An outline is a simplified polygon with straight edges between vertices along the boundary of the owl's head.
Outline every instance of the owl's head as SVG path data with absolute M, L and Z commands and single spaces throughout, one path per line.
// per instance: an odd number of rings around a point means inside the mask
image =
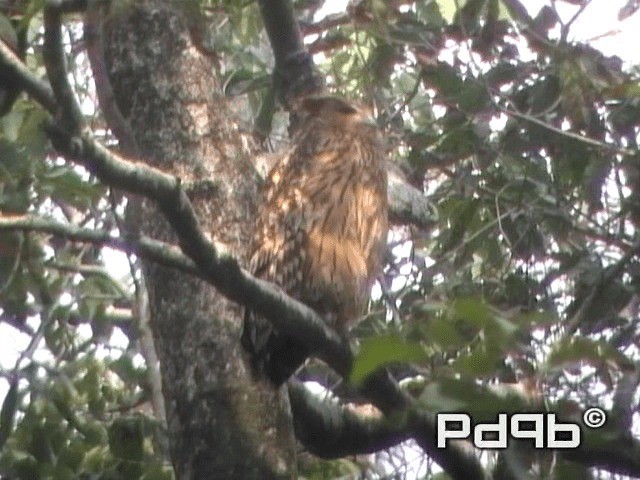
M 311 119 L 319 119 L 324 123 L 328 125 L 349 129 L 351 127 L 361 128 L 365 126 L 378 128 L 370 109 L 347 100 L 338 97 L 330 96 L 310 96 L 303 99 L 299 108 L 306 120 Z

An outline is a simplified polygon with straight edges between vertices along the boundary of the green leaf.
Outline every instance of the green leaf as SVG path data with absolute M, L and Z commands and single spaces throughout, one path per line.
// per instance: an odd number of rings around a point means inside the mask
M 511 412 L 522 411 L 526 405 L 526 400 L 515 390 L 505 389 L 501 391 L 495 391 L 486 386 L 478 384 L 474 379 L 467 377 L 460 378 L 440 378 L 429 383 L 420 396 L 420 403 L 429 410 L 439 412 L 450 412 L 454 411 L 469 413 L 473 418 L 474 422 L 491 421 L 495 420 L 496 412 Z
M 514 317 L 514 322 L 521 326 L 523 330 L 532 330 L 536 328 L 546 328 L 558 322 L 558 319 L 556 315 L 550 312 L 529 312 L 520 314 Z
M 35 457 L 31 455 L 26 455 L 21 453 L 14 463 L 12 464 L 12 468 L 16 473 L 17 477 L 20 479 L 36 479 L 41 478 L 39 472 L 41 465 Z
M 437 148 L 437 152 L 447 155 L 452 155 L 458 157 L 474 154 L 481 143 L 471 124 L 466 123 L 467 119 L 463 112 L 457 111 L 454 118 L 445 118 L 442 125 L 447 128 L 447 134 L 443 135 Z M 444 125 L 445 120 L 459 121 L 461 123 L 458 128 L 454 128 L 449 125 Z
M 397 49 L 387 43 L 380 42 L 376 44 L 371 53 L 369 61 L 369 68 L 376 82 L 389 88 L 391 87 L 391 79 L 395 68 L 395 64 L 398 60 L 399 56 Z M 392 30 L 389 34 L 393 36 L 396 30 Z M 406 77 L 409 75 L 400 75 L 398 79 Z M 398 38 L 395 40 L 403 41 Z M 397 86 L 396 81 L 393 85 Z M 415 78 L 412 82 L 415 83 Z M 408 89 L 403 91 L 410 91 Z
M 574 462 L 564 461 L 558 461 L 554 467 L 554 477 L 557 478 L 573 479 L 584 478 L 584 479 L 592 477 L 589 465 L 582 465 L 578 463 Z
M 140 478 L 140 480 L 173 480 L 174 478 L 172 469 L 168 467 L 154 466 L 146 470 L 146 471 Z
M 507 21 L 512 20 L 511 14 L 508 8 L 502 0 L 490 0 L 490 8 L 497 10 L 497 15 L 496 20 L 501 21 Z
M 17 378 L 11 379 L 11 381 L 0 411 L 0 452 L 2 449 L 12 432 L 19 399 L 18 392 L 18 382 Z
M 89 445 L 82 441 L 76 440 L 72 440 L 65 448 L 61 450 L 60 454 L 57 460 L 58 465 L 63 465 L 72 470 L 73 471 L 77 471 L 80 467 L 89 450 Z
M 99 474 L 105 471 L 107 467 L 113 460 L 112 456 L 110 454 L 108 446 L 104 445 L 99 445 L 94 447 L 86 453 L 82 463 L 82 469 L 90 473 L 94 473 Z
M 441 11 L 442 10 L 439 3 L 449 3 L 445 1 L 439 2 L 428 1 L 430 2 L 417 2 L 415 6 L 417 14 L 421 20 L 425 22 L 429 27 L 441 29 L 445 24 L 445 19 Z M 452 19 L 455 12 L 451 16 Z M 450 24 L 451 20 L 448 21 Z
M 115 457 L 123 460 L 138 461 L 142 460 L 144 449 L 143 445 L 144 439 L 141 417 L 125 417 L 115 419 L 108 431 L 110 450 Z
M 490 103 L 490 99 L 486 87 L 476 79 L 469 79 L 464 82 L 463 87 L 456 97 L 460 109 L 467 113 L 476 113 L 485 109 Z
M 58 480 L 75 480 L 78 478 L 74 471 L 68 467 L 64 465 L 56 465 L 49 469 L 48 470 L 46 478 L 50 478 Z
M 32 165 L 22 149 L 12 143 L 0 138 L 0 208 L 3 212 L 20 213 L 25 213 L 31 204 L 32 196 L 31 183 L 32 185 Z
M 43 122 L 49 118 L 49 114 L 43 109 L 32 104 L 25 104 L 24 109 L 25 114 L 24 119 L 20 127 L 19 137 L 18 141 L 25 154 L 29 158 L 29 162 L 44 162 L 46 156 L 48 152 L 48 139 L 42 127 Z
M 428 31 L 425 24 L 409 18 L 405 18 L 398 21 L 397 25 L 390 25 L 388 32 L 390 38 L 396 42 L 408 45 L 412 45 L 423 46 L 429 42 L 429 38 Z
M 463 0 L 437 0 L 438 5 L 442 16 L 449 24 L 452 23 L 458 11 L 458 7 L 463 7 L 466 2 Z
M 389 335 L 387 336 L 371 337 L 363 341 L 358 353 L 355 358 L 350 378 L 350 380 L 356 384 L 360 383 L 370 374 L 380 367 L 387 364 L 395 362 L 419 362 L 423 361 L 427 358 L 423 349 L 420 345 L 407 343 L 400 337 L 396 335 Z
M 14 109 L 8 113 L 1 118 L 0 123 L 2 127 L 2 136 L 7 140 L 14 142 L 18 140 L 20 129 L 23 123 L 25 112 Z
M 117 360 L 113 361 L 109 364 L 109 369 L 118 375 L 125 383 L 137 385 L 144 381 L 146 377 L 146 373 L 144 369 L 140 369 L 135 367 L 130 357 L 123 354 Z
M 582 364 L 588 364 L 597 367 L 607 361 L 613 361 L 617 363 L 627 363 L 627 359 L 622 354 L 606 343 L 600 341 L 596 341 L 583 337 L 572 336 L 572 337 L 555 343 L 546 361 L 546 368 L 552 370 L 561 369 L 578 366 Z
M 457 23 L 459 22 L 463 30 L 471 34 L 475 33 L 480 25 L 481 21 L 486 14 L 487 0 L 466 0 L 463 2 L 458 1 L 459 9 L 456 16 Z
M 488 305 L 481 301 L 473 298 L 463 298 L 454 300 L 453 308 L 455 315 L 479 327 L 484 327 L 493 315 Z
M 459 332 L 455 327 L 455 323 L 451 321 L 451 318 L 445 317 L 440 317 L 429 321 L 425 328 L 425 338 L 443 348 L 458 347 L 465 345 L 468 341 L 461 336 Z
M 452 367 L 455 371 L 470 377 L 486 377 L 494 375 L 501 365 L 503 357 L 502 352 L 497 349 L 483 347 L 476 349 L 469 354 L 465 354 L 459 357 L 453 362 Z
M 42 196 L 49 196 L 63 201 L 81 209 L 85 209 L 96 203 L 102 196 L 104 192 L 104 187 L 97 183 L 92 183 L 82 178 L 78 172 L 67 166 L 53 166 L 45 171 L 39 178 L 39 189 Z
M 434 88 L 445 97 L 455 97 L 463 87 L 463 81 L 460 77 L 460 73 L 452 66 L 444 62 L 439 62 L 438 65 L 425 67 L 423 73 L 423 78 L 426 85 Z
M 471 224 L 473 219 L 476 215 L 479 207 L 479 202 L 473 198 L 455 199 L 451 204 L 447 215 L 450 225 L 442 246 L 443 252 L 446 252 L 462 243 L 464 236 Z
M 225 96 L 231 97 L 241 95 L 268 87 L 271 83 L 271 76 L 267 74 L 259 74 L 243 69 L 232 71 L 231 73 L 224 82 L 223 89 Z
M 7 46 L 13 50 L 17 49 L 18 40 L 17 35 L 10 21 L 4 14 L 0 12 L 0 41 L 3 41 Z
M 495 88 L 498 88 L 516 80 L 520 72 L 516 66 L 506 63 L 501 63 L 490 69 L 484 76 L 484 79 L 488 86 Z

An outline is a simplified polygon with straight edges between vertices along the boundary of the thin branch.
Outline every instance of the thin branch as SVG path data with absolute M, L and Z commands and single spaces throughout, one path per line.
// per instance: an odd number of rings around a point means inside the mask
M 215 248 L 201 231 L 191 205 L 178 180 L 157 170 L 141 164 L 128 162 L 114 154 L 84 135 L 72 139 L 50 126 L 49 130 L 57 148 L 83 164 L 102 181 L 108 184 L 115 184 L 134 193 L 141 193 L 157 202 L 179 238 L 183 252 L 189 256 L 190 261 L 176 251 L 175 247 L 168 249 L 175 264 L 184 271 L 194 269 L 191 273 L 207 280 L 228 298 L 258 312 L 274 324 L 276 328 L 295 338 L 344 377 L 348 376 L 353 358 L 350 350 L 341 337 L 325 325 L 323 319 L 307 306 L 290 298 L 271 284 L 255 278 L 240 268 L 236 260 L 228 256 L 220 256 Z M 439 457 L 440 463 L 450 473 L 458 471 L 456 478 L 465 478 L 469 471 L 475 471 L 474 478 L 480 478 L 481 468 L 470 459 L 466 451 L 444 453 L 434 448 L 435 428 L 425 416 L 422 431 L 429 434 L 417 435 L 418 442 L 433 456 Z M 405 410 L 412 402 L 388 376 L 369 381 L 366 393 L 383 412 L 390 413 Z M 167 248 L 158 247 L 159 242 L 145 239 L 145 248 L 149 248 L 157 261 L 166 261 L 159 253 Z M 114 242 L 115 238 L 104 235 L 100 238 L 109 241 L 116 248 L 122 241 Z M 89 231 L 84 233 L 87 239 L 92 238 L 97 232 Z M 138 238 L 138 249 L 142 244 L 142 239 Z
M 1 39 L 0 42 L 0 69 L 4 70 L 6 74 L 14 77 L 19 81 L 20 85 L 23 89 L 49 112 L 54 112 L 57 104 L 50 86 L 47 82 L 41 80 L 33 75 L 22 61 Z
M 58 0 L 56 7 L 60 13 L 75 13 L 84 11 L 87 7 L 88 0 Z
M 122 328 L 128 328 L 133 321 L 131 309 L 125 308 L 107 307 L 105 311 L 100 314 L 107 322 Z M 81 313 L 79 309 L 75 309 L 60 311 L 54 311 L 55 315 L 52 315 L 53 320 L 60 321 L 68 321 L 69 324 L 76 325 L 90 321 L 86 313 Z M 0 317 L 0 322 L 4 322 L 12 326 L 22 332 L 30 336 L 35 335 L 35 330 L 25 323 L 25 318 L 17 318 L 4 312 Z M 23 308 L 22 314 L 26 317 L 40 315 L 42 309 L 32 303 L 27 303 Z
M 197 275 L 198 270 L 195 265 L 190 259 L 180 252 L 179 248 L 146 237 L 130 238 L 116 237 L 105 231 L 84 228 L 71 224 L 64 224 L 54 221 L 28 215 L 19 215 L 11 216 L 0 214 L 0 231 L 26 231 L 47 233 L 70 240 L 108 246 L 126 253 L 139 255 L 185 273 Z
M 84 18 L 84 37 L 87 53 L 92 71 L 100 106 L 107 122 L 113 133 L 119 141 L 120 147 L 126 155 L 139 155 L 139 150 L 128 123 L 117 106 L 112 86 L 108 75 L 108 71 L 104 57 L 103 38 L 103 30 L 100 6 L 101 0 L 86 0 L 88 4 Z
M 116 156 L 85 134 L 73 138 L 64 132 L 57 126 L 50 125 L 49 131 L 55 146 L 62 152 L 84 164 L 106 184 L 115 185 L 131 193 L 140 194 L 158 201 L 165 215 L 171 220 L 176 232 L 185 232 L 179 236 L 186 252 L 192 252 L 195 256 L 194 260 L 199 264 L 216 264 L 215 250 L 199 228 L 197 219 L 189 201 L 176 178 L 143 163 L 130 161 Z M 390 189 L 390 203 L 397 219 L 410 220 L 420 226 L 428 226 L 431 222 L 427 199 L 420 192 L 404 183 L 391 181 Z M 129 242 L 140 242 L 132 249 L 146 249 L 146 256 L 161 262 L 167 262 L 167 252 L 157 243 L 148 243 L 130 238 Z M 35 78 L 17 57 L 15 72 L 28 84 L 35 84 Z M 192 263 L 184 262 L 185 258 L 173 256 L 171 266 L 185 272 L 197 274 Z M 97 243 L 103 242 L 119 249 L 131 252 L 131 247 L 125 242 L 121 243 L 111 238 L 94 238 Z M 46 87 L 48 94 L 43 98 L 34 97 L 51 111 L 55 110 L 56 101 L 50 88 Z M 75 103 L 75 97 L 63 94 L 60 99 Z M 59 85 L 58 90 L 64 92 L 67 88 Z M 67 80 L 63 70 L 61 79 Z M 83 241 L 92 241 L 89 235 Z M 47 84 L 38 81 L 41 86 Z
M 560 452 L 565 459 L 608 472 L 612 475 L 626 475 L 632 478 L 640 478 L 640 445 L 638 441 L 632 438 L 625 437 L 611 438 L 608 442 L 603 442 L 602 437 L 604 436 L 602 432 L 586 429 L 581 448 L 575 449 L 565 449 Z
M 52 261 L 48 261 L 44 263 L 45 267 L 65 272 L 73 272 L 82 274 L 84 277 L 93 276 L 101 277 L 108 281 L 117 291 L 117 292 L 122 299 L 130 299 L 131 295 L 125 286 L 119 281 L 112 277 L 112 276 L 104 266 L 98 265 L 64 263 Z
M 84 127 L 85 121 L 72 89 L 66 77 L 65 56 L 62 38 L 61 13 L 60 8 L 65 2 L 58 0 L 49 0 L 44 9 L 44 25 L 45 29 L 43 51 L 43 58 L 48 77 L 55 97 L 57 101 L 57 107 L 61 109 L 59 113 L 64 127 L 69 131 L 74 132 Z
M 566 42 L 570 28 L 573 24 L 590 4 L 592 0 L 586 0 L 580 4 L 580 6 L 576 13 L 571 17 L 569 21 L 561 26 L 561 40 L 563 43 Z
M 352 45 L 352 40 L 341 34 L 334 35 L 328 35 L 317 40 L 308 45 L 308 50 L 311 55 L 315 55 L 319 53 L 324 53 Z
M 603 150 L 627 156 L 633 156 L 637 154 L 637 152 L 633 150 L 606 143 L 569 131 L 562 130 L 535 117 L 515 111 L 493 102 L 495 107 L 507 115 L 535 124 L 559 135 L 567 137 L 582 143 L 603 149 Z
M 259 3 L 261 13 L 273 52 L 277 66 L 284 66 L 291 56 L 305 51 L 302 35 L 290 0 L 260 0 Z
M 637 258 L 640 253 L 640 240 L 638 240 L 624 254 L 615 264 L 607 269 L 600 279 L 592 288 L 589 294 L 572 317 L 566 320 L 565 335 L 572 336 L 583 323 L 585 319 L 591 312 L 603 289 L 610 285 L 623 271 L 626 266 L 632 259 Z
M 32 337 L 36 333 L 34 329 L 26 323 L 26 319 L 24 315 L 23 316 L 21 311 L 20 314 L 13 314 L 5 311 L 0 314 L 0 323 L 6 323 L 20 332 L 25 334 Z
M 509 13 L 515 20 L 522 25 L 521 31 L 523 35 L 529 42 L 533 50 L 540 52 L 551 53 L 557 46 L 554 42 L 549 39 L 543 31 L 540 31 L 524 6 L 519 0 L 502 0 Z
M 6 290 L 10 287 L 13 282 L 21 264 L 23 255 L 24 247 L 24 237 L 19 238 L 16 247 L 16 251 L 14 261 L 9 273 L 0 285 L 0 295 L 4 294 Z
M 115 237 L 107 232 L 78 227 L 27 215 L 13 216 L 0 216 L 0 231 L 28 231 L 49 233 L 71 240 L 109 246 L 124 252 L 152 260 L 160 264 L 200 278 L 210 283 L 230 299 L 260 313 L 270 320 L 278 329 L 286 332 L 309 347 L 315 354 L 343 376 L 348 376 L 351 363 L 351 352 L 340 336 L 326 326 L 322 318 L 307 306 L 288 297 L 281 290 L 269 283 L 253 277 L 239 266 L 235 259 L 228 256 L 218 255 L 214 246 L 210 244 L 208 254 L 202 256 L 208 259 L 206 264 L 195 262 L 183 254 L 177 247 L 145 237 L 127 238 Z
M 351 16 L 346 12 L 345 12 L 328 15 L 316 23 L 302 23 L 299 25 L 304 36 L 323 33 L 329 29 L 351 23 Z
M 70 240 L 81 241 L 104 245 L 143 257 L 201 278 L 212 284 L 227 297 L 256 311 L 272 322 L 277 329 L 285 332 L 309 347 L 318 356 L 344 377 L 348 376 L 352 359 L 350 349 L 337 334 L 325 326 L 324 321 L 310 308 L 290 298 L 271 284 L 255 278 L 240 268 L 235 260 L 230 257 L 220 257 L 214 265 L 197 264 L 180 252 L 178 248 L 144 237 L 125 239 L 112 236 L 108 233 L 55 222 L 29 216 L 0 216 L 0 231 L 16 230 L 37 231 L 61 236 Z M 419 444 L 455 478 L 482 478 L 482 470 L 468 450 L 454 445 L 445 450 L 439 450 L 434 447 L 435 438 L 435 423 L 432 417 L 417 414 L 412 423 L 416 429 L 411 433 Z M 361 390 L 387 415 L 413 409 L 414 400 L 402 391 L 385 369 L 369 378 Z
M 125 328 L 129 327 L 133 321 L 131 310 L 124 308 L 109 307 L 104 312 L 100 313 L 101 318 L 105 320 L 108 323 L 118 327 Z M 87 317 L 86 313 L 84 314 L 77 309 L 73 309 L 68 312 L 68 320 L 70 324 L 77 325 L 81 323 L 86 323 L 90 321 Z

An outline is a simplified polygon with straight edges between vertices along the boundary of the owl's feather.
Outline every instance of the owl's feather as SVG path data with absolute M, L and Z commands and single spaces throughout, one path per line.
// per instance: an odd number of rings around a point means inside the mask
M 302 126 L 294 138 L 294 148 L 270 172 L 253 242 L 250 268 L 254 275 L 277 284 L 288 294 L 317 311 L 331 327 L 343 333 L 361 315 L 373 283 L 381 268 L 382 253 L 387 236 L 387 182 L 384 149 L 377 129 L 365 110 L 347 101 L 333 97 L 313 97 L 305 100 L 301 107 Z M 278 385 L 287 380 L 304 361 L 309 352 L 294 340 L 276 331 L 265 321 L 247 311 L 242 343 L 250 353 L 254 368 L 263 373 Z

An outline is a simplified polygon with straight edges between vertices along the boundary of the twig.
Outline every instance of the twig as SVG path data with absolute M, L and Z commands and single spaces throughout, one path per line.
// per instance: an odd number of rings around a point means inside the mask
M 575 14 L 571 17 L 567 23 L 561 26 L 561 41 L 562 43 L 566 42 L 571 25 L 575 22 L 584 11 L 590 4 L 592 0 L 587 0 L 581 3 L 579 8 Z M 560 18 L 560 16 L 557 17 Z
M 493 103 L 499 110 L 508 115 L 537 125 L 558 134 L 589 145 L 606 150 L 607 151 L 627 156 L 633 156 L 637 154 L 635 151 L 614 145 L 609 144 L 569 131 L 563 130 L 538 119 L 532 116 L 515 111 L 502 106 L 495 102 Z

